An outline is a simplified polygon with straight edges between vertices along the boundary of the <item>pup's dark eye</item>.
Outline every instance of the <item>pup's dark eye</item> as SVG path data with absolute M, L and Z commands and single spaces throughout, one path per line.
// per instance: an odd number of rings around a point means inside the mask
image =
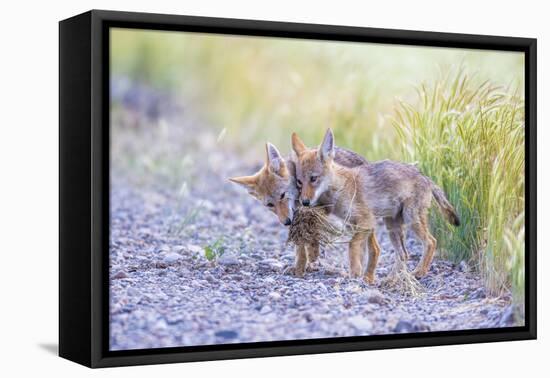
M 281 200 L 285 198 L 285 196 L 286 192 L 283 192 L 280 197 Z
M 297 185 L 300 189 L 302 186 L 302 184 L 301 180 L 297 180 Z
M 312 183 L 316 182 L 316 181 L 318 177 L 319 176 L 312 176 L 311 175 L 310 180 Z
M 270 207 L 274 207 L 274 204 L 272 203 L 267 203 L 267 205 L 265 206 Z

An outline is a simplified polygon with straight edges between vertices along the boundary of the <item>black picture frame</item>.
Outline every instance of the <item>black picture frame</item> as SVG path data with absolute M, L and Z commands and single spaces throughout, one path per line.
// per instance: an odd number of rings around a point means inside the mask
M 536 335 L 536 50 L 536 39 L 352 27 L 137 13 L 93 10 L 59 22 L 59 216 L 59 356 L 90 367 L 101 367 L 257 357 L 379 349 L 535 339 Z M 526 181 L 526 239 L 525 326 L 521 327 L 322 339 L 266 342 L 242 344 L 117 351 L 108 351 L 108 319 L 109 183 L 109 31 L 112 27 L 294 38 L 460 48 L 516 51 L 525 53 Z

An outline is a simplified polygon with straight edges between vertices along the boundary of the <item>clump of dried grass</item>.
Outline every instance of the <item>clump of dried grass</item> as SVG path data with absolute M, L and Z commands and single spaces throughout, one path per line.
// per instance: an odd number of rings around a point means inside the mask
M 396 261 L 390 273 L 381 282 L 381 286 L 387 289 L 401 293 L 404 295 L 412 297 L 421 297 L 425 292 L 424 288 L 415 277 L 414 275 L 407 270 L 406 263 L 396 256 Z
M 331 204 L 312 207 L 298 207 L 294 215 L 289 231 L 287 243 L 297 245 L 313 245 L 318 244 L 322 246 L 334 246 L 337 244 L 348 243 L 356 232 L 372 232 L 373 230 L 359 227 L 351 223 L 348 217 L 340 222 L 330 218 L 328 208 Z
M 296 211 L 289 229 L 287 243 L 297 245 L 314 245 L 318 243 L 320 245 L 331 245 L 337 240 L 341 238 L 345 232 L 344 228 L 340 227 L 332 222 L 328 217 L 326 207 L 322 206 L 314 207 L 299 207 Z

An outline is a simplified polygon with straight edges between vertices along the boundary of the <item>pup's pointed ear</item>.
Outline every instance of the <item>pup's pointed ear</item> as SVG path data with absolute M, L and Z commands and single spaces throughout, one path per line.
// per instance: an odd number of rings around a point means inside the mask
M 320 160 L 324 162 L 334 159 L 335 154 L 334 141 L 334 136 L 332 131 L 329 127 L 326 132 L 322 142 L 319 148 L 318 153 Z
M 295 162 L 291 160 L 287 160 L 286 164 L 287 166 L 287 168 L 291 177 L 296 177 L 296 164 Z
M 238 184 L 242 186 L 248 190 L 250 194 L 251 193 L 255 192 L 257 185 L 257 177 L 258 176 L 255 175 L 251 176 L 245 176 L 229 178 L 230 181 Z
M 286 170 L 285 161 L 280 153 L 276 147 L 267 141 L 266 146 L 266 163 L 269 170 L 281 176 L 284 172 L 285 168 Z
M 292 147 L 294 151 L 297 155 L 299 155 L 304 151 L 307 149 L 307 148 L 295 132 L 293 132 L 291 137 Z
M 289 160 L 295 163 L 298 161 L 298 156 L 296 152 L 292 149 L 290 152 L 289 156 Z

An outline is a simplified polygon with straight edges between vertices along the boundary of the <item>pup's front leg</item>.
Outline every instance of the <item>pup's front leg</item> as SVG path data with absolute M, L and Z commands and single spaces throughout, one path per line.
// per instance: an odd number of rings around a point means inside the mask
M 307 270 L 309 271 L 318 270 L 319 266 L 318 261 L 320 250 L 318 243 L 313 245 L 306 245 L 307 258 L 308 262 L 306 269 Z
M 364 250 L 366 235 L 364 232 L 358 232 L 354 234 L 349 244 L 349 250 L 348 252 L 349 256 L 350 276 L 353 278 L 361 277 L 362 273 L 362 261 Z
M 373 284 L 375 280 L 375 271 L 380 253 L 380 248 L 376 238 L 376 235 L 374 231 L 369 233 L 367 238 L 368 256 L 368 260 L 367 267 L 364 279 L 368 284 Z
M 294 272 L 297 277 L 303 277 L 305 273 L 305 270 L 307 262 L 307 254 L 306 247 L 303 245 L 299 245 L 301 246 L 296 246 L 296 253 L 295 272 Z
M 308 260 L 309 263 L 315 263 L 318 259 L 320 253 L 320 249 L 318 244 L 314 245 L 307 245 L 306 248 Z

